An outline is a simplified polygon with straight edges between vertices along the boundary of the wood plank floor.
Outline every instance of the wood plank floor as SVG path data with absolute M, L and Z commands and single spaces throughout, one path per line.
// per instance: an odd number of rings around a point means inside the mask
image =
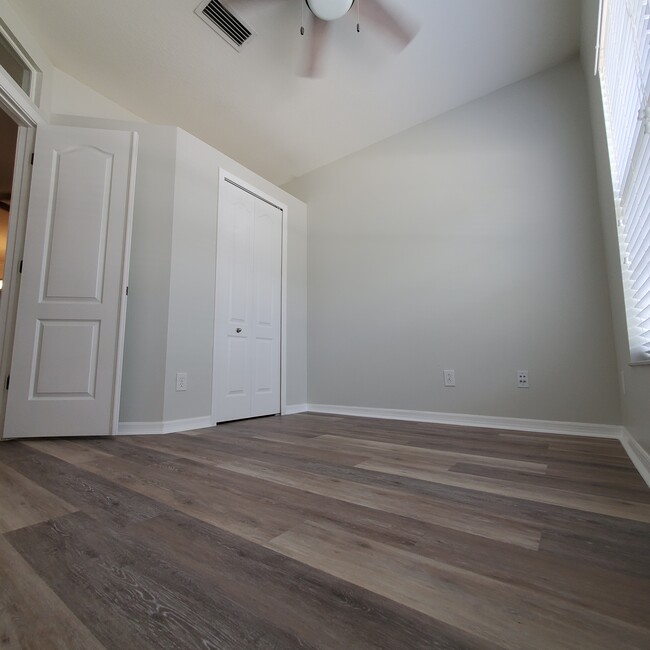
M 333 649 L 604 649 L 650 648 L 650 493 L 617 441 L 307 414 L 228 423 L 217 428 L 171 435 L 0 443 L 0 648 L 50 649 L 322 648 Z

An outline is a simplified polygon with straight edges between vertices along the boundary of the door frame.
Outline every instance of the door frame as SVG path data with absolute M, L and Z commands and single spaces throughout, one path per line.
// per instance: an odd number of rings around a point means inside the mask
M 287 272 L 288 210 L 287 205 L 270 195 L 224 169 L 220 167 L 219 174 L 219 184 L 217 204 L 217 228 L 216 232 L 218 240 L 219 205 L 222 189 L 226 182 L 230 183 L 268 203 L 278 208 L 282 214 L 281 286 L 280 361 L 280 414 L 285 416 L 287 402 L 286 393 L 287 361 L 286 329 L 287 315 Z M 217 298 L 217 246 L 215 241 L 215 274 L 213 344 L 212 389 L 211 421 L 216 425 L 217 417 L 216 375 L 217 363 L 216 329 L 218 305 Z
M 33 152 L 37 127 L 46 123 L 38 108 L 25 94 L 16 83 L 4 70 L 0 68 L 0 108 L 19 125 L 12 188 L 12 195 L 5 261 L 5 272 L 3 282 L 3 298 L 0 302 L 0 385 L 0 440 L 4 435 L 4 422 L 7 394 L 7 385 L 11 364 L 20 281 L 19 267 L 23 256 L 31 176 L 31 157 Z

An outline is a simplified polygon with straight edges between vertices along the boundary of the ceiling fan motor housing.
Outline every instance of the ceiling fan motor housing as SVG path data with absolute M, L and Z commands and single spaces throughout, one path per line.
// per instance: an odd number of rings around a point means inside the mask
M 350 9 L 354 1 L 355 0 L 305 0 L 308 7 L 315 16 L 326 21 L 330 21 L 338 19 L 344 16 Z

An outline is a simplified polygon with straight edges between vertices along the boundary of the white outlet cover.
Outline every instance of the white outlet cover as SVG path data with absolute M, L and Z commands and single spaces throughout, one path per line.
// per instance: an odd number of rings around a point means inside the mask
M 188 381 L 187 377 L 187 373 L 183 372 L 176 373 L 176 391 L 187 391 L 187 383 Z
M 455 370 L 451 369 L 443 370 L 443 375 L 444 383 L 445 387 L 453 387 L 456 385 L 455 376 Z

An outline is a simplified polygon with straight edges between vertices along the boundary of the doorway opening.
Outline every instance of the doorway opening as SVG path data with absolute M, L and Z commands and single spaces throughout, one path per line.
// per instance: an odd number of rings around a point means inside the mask
M 0 303 L 3 299 L 3 289 L 5 273 L 5 266 L 11 209 L 12 190 L 16 157 L 16 151 L 18 136 L 18 126 L 4 111 L 0 110 Z M 0 332 L 5 331 L 6 316 L 0 308 L 0 316 L 2 320 L 0 324 Z
M 31 170 L 30 162 L 35 138 L 36 124 L 27 119 L 21 119 L 21 113 L 12 109 L 20 109 L 20 105 L 15 106 L 10 102 L 0 102 L 0 306 L 0 439 L 4 438 L 4 420 L 10 372 L 20 279 L 20 271 L 24 245 Z
M 0 440 L 4 433 L 4 421 L 20 281 L 20 271 L 24 245 L 31 174 L 31 161 L 37 126 L 44 123 L 38 107 L 42 74 L 33 61 L 1 19 L 0 21 L 0 284 Z
M 29 183 L 31 178 L 29 160 L 35 135 L 35 127 L 19 124 L 17 118 L 8 111 L 4 106 L 0 106 L 0 440 L 4 432 L 4 418 L 9 380 L 19 285 L 19 274 L 23 248 Z

